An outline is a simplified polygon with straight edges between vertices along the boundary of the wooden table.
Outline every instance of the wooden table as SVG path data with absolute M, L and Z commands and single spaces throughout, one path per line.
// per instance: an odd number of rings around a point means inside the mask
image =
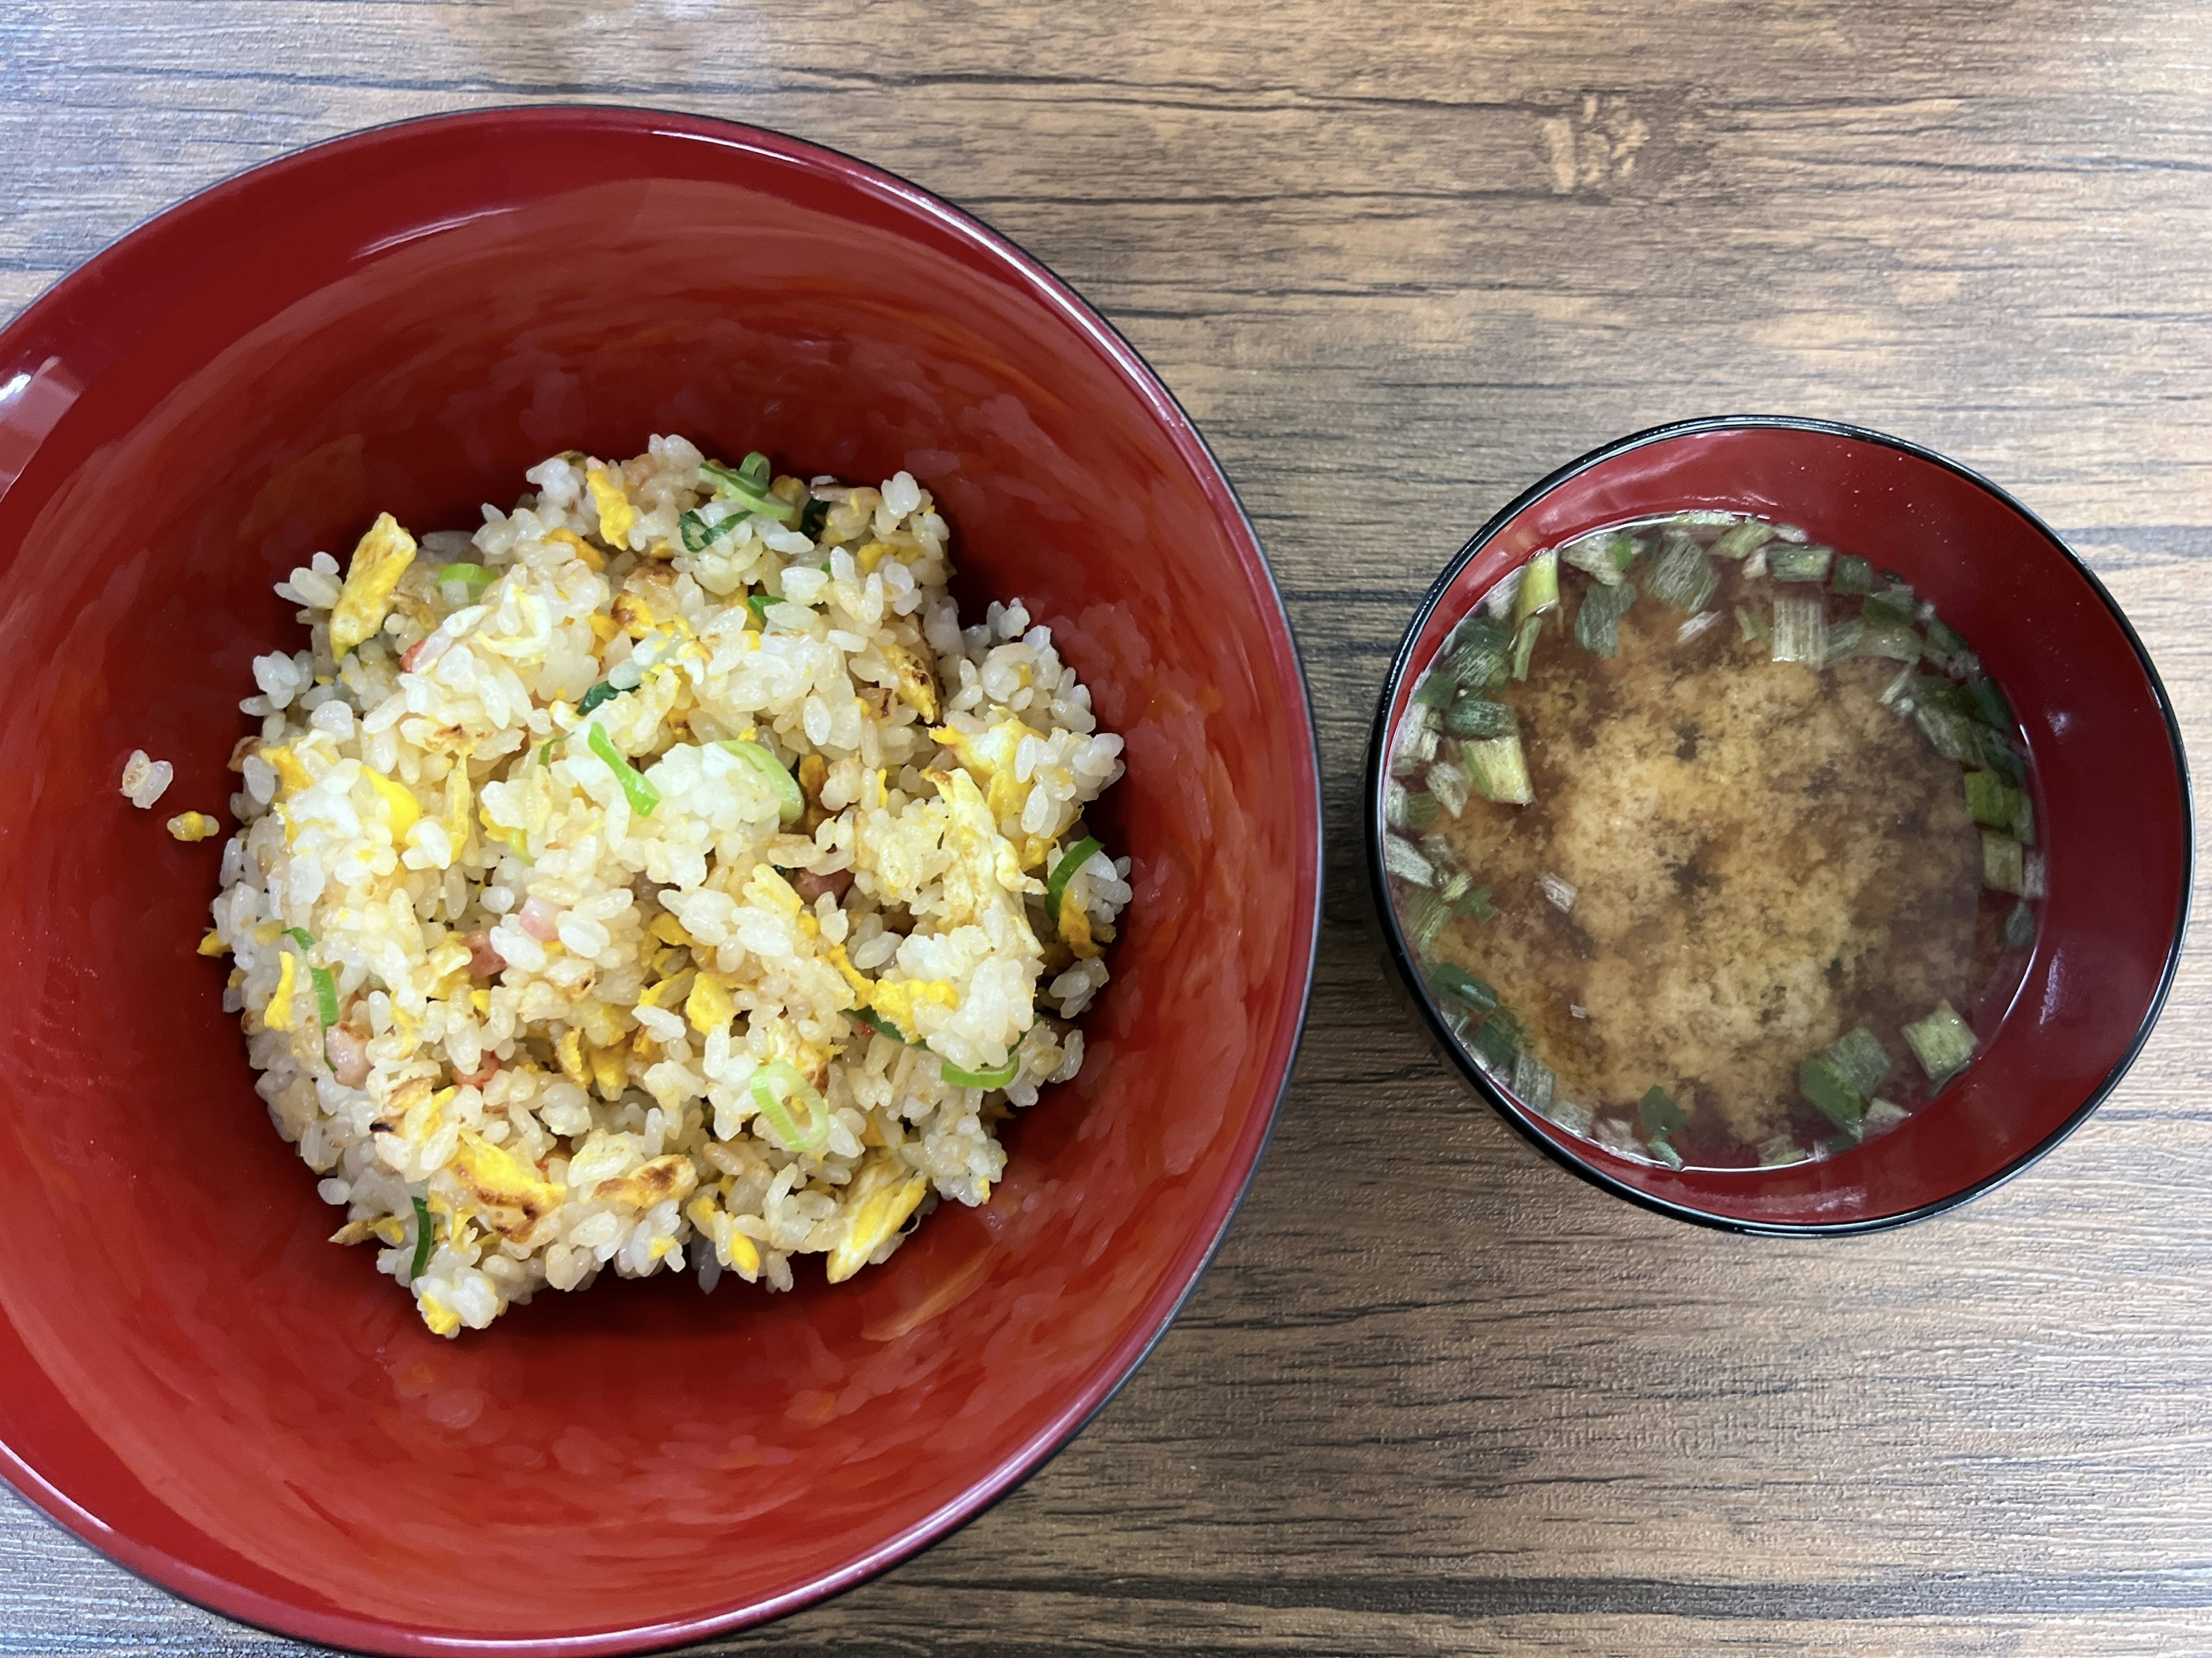
M 2003 480 L 2075 541 L 2135 618 L 2199 744 L 2212 720 L 2212 665 L 2190 588 L 2212 571 L 2212 10 L 2194 0 L 1497 1 L 1490 5 L 1163 0 L 987 6 L 690 0 L 15 0 L 0 15 L 0 307 L 12 309 L 149 212 L 234 170 L 349 128 L 434 111 L 548 97 L 660 104 L 769 125 L 868 156 L 975 210 L 1051 263 L 1134 339 L 1206 430 L 1266 538 L 1307 653 L 1328 776 L 1330 902 L 1309 1040 L 1269 1157 L 1215 1268 L 1146 1368 L 1088 1430 L 1016 1495 L 947 1542 L 838 1601 L 725 1644 L 759 1651 L 2086 1654 L 2212 1650 L 2211 1124 L 2201 1095 L 2212 981 L 2199 947 L 2134 1076 L 2069 1144 L 2017 1182 L 1948 1218 L 1866 1241 L 1775 1243 L 1693 1230 L 1607 1199 L 1540 1160 L 1446 1074 L 1391 999 L 1363 925 L 1354 783 L 1387 652 L 1443 556 L 1525 483 L 1604 439 L 1674 416 L 1753 409 L 1858 420 L 1926 442 Z M 0 1494 L 0 1654 L 291 1651 L 138 1582 Z

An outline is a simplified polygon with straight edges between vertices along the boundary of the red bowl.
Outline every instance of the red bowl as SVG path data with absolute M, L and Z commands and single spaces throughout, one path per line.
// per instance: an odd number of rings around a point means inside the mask
M 1915 445 L 1861 428 L 1797 419 L 1743 416 L 1691 421 L 1632 435 L 1577 460 L 1533 487 L 1485 525 L 1426 594 L 1390 667 L 1370 747 L 1364 805 L 1370 883 L 1387 949 L 1436 1039 L 1477 1090 L 1537 1147 L 1601 1187 L 1668 1215 L 1739 1231 L 1791 1235 L 1866 1231 L 1929 1216 L 1990 1188 L 2057 1145 L 2112 1090 L 2148 1037 L 2175 973 L 2187 919 L 2192 857 L 2191 806 L 2180 735 L 2165 690 L 2134 631 L 2089 569 L 2024 506 L 1979 476 Z M 1622 1157 L 1528 1111 L 1474 1065 L 1436 1011 L 1395 915 L 1381 864 L 1384 761 L 1419 677 L 1483 593 L 1535 552 L 1621 521 L 1699 507 L 1771 516 L 1899 572 L 1968 640 L 2019 713 L 2039 787 L 2050 888 L 2026 977 L 1972 1067 L 1932 1108 L 1843 1156 L 1773 1169 L 1674 1170 Z
M 972 218 L 854 160 L 757 130 L 648 112 L 537 107 L 436 118 L 352 136 L 245 173 L 162 215 L 62 282 L 0 336 L 0 672 L 12 689 L 1 746 L 5 1110 L 0 1132 L 0 1471 L 66 1527 L 161 1584 L 237 1617 L 312 1640 L 389 1652 L 635 1650 L 771 1618 L 878 1570 L 979 1511 L 1065 1442 L 1130 1372 L 1194 1284 L 1254 1169 L 1291 1064 L 1313 964 L 1320 867 L 1316 751 L 1294 644 L 1254 534 L 1197 433 L 1137 355 L 1062 283 Z M 270 586 L 314 549 L 344 547 L 379 508 L 416 525 L 466 525 L 548 452 L 636 452 L 649 433 L 672 432 L 871 481 L 908 467 L 946 502 L 969 600 L 1022 593 L 1127 742 L 1128 774 L 1103 814 L 1137 888 L 1082 1076 L 1019 1118 L 1006 1180 L 984 1209 L 944 1208 L 890 1263 L 830 1291 L 814 1275 L 785 1297 L 656 1280 L 542 1297 L 483 1335 L 440 1341 L 362 1255 L 325 1242 L 337 1218 L 264 1116 L 215 963 L 196 957 L 220 846 L 172 843 L 160 817 L 226 801 L 251 656 L 298 631 Z M 177 780 L 158 815 L 131 811 L 116 781 L 132 747 L 174 761 Z

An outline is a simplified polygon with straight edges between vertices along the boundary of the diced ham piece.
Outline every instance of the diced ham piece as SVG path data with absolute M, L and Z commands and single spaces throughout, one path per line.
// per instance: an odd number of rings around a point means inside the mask
M 811 905 L 827 892 L 840 904 L 854 881 L 854 873 L 849 868 L 824 876 L 804 871 L 795 872 L 792 879 L 793 888 L 805 902 Z
M 335 1079 L 345 1087 L 360 1087 L 366 1082 L 369 1069 L 367 1037 L 349 1027 L 339 1026 L 329 1030 L 325 1039 L 325 1050 Z
M 541 942 L 551 942 L 556 936 L 560 911 L 555 907 L 534 896 L 525 902 L 516 916 L 517 923 L 525 932 Z
M 489 930 L 480 929 L 465 935 L 465 941 L 471 952 L 469 972 L 475 977 L 490 977 L 502 971 L 506 965 L 504 959 L 491 944 Z
M 486 1084 L 501 1068 L 501 1062 L 496 1054 L 487 1051 L 481 1055 L 479 1067 L 475 1072 L 463 1072 L 457 1069 L 454 1072 L 455 1081 L 460 1084 L 481 1088 Z

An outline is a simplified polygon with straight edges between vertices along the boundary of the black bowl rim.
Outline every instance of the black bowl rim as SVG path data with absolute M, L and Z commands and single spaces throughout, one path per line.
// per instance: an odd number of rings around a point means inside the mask
M 2115 1089 L 2138 1057 L 2161 1013 L 2179 969 L 2191 913 L 2195 860 L 2193 794 L 2180 728 L 2166 689 L 2132 623 L 2088 565 L 2043 519 L 2010 493 L 1979 473 L 1918 443 L 1863 427 L 1809 417 L 1749 414 L 1699 416 L 1649 428 L 1605 444 L 1552 471 L 1493 514 L 1447 563 L 1417 606 L 1391 661 L 1376 708 L 1363 778 L 1363 823 L 1370 892 L 1387 954 L 1435 1042 L 1467 1080 L 1511 1127 L 1552 1161 L 1613 1196 L 1666 1217 L 1729 1232 L 1777 1237 L 1846 1236 L 1889 1230 L 1939 1215 L 1994 1188 L 2034 1163 L 2075 1131 Z M 1476 1066 L 1440 1017 L 1421 980 L 1395 914 L 1382 859 L 1381 780 L 1389 737 L 1389 716 L 1416 641 L 1458 574 L 1509 522 L 1541 498 L 1601 462 L 1643 446 L 1687 435 L 1744 429 L 1799 431 L 1842 438 L 1899 451 L 1948 471 L 1996 499 L 2048 542 L 2106 606 L 2137 659 L 2166 729 L 2179 789 L 2183 852 L 2181 896 L 2161 976 L 2138 1028 L 2123 1054 L 2064 1121 L 2029 1150 L 1995 1171 L 1942 1198 L 1895 1213 L 1834 1222 L 1785 1223 L 1752 1221 L 1663 1199 L 1638 1189 L 1565 1151 L 1536 1130 L 1516 1105 Z

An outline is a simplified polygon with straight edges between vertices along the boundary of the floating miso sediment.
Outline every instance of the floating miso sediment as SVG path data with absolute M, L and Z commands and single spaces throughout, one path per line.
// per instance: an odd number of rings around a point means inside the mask
M 2010 705 L 1960 635 L 1880 561 L 1813 544 L 1800 530 L 1757 519 L 1705 511 L 1613 527 L 1538 555 L 1462 624 L 1414 689 L 1393 741 L 1385 799 L 1385 866 L 1399 921 L 1438 1009 L 1468 1053 L 1529 1109 L 1625 1155 L 1674 1167 L 1757 1167 L 1837 1154 L 1930 1108 L 1966 1070 L 2026 968 L 2045 887 L 2033 778 Z

